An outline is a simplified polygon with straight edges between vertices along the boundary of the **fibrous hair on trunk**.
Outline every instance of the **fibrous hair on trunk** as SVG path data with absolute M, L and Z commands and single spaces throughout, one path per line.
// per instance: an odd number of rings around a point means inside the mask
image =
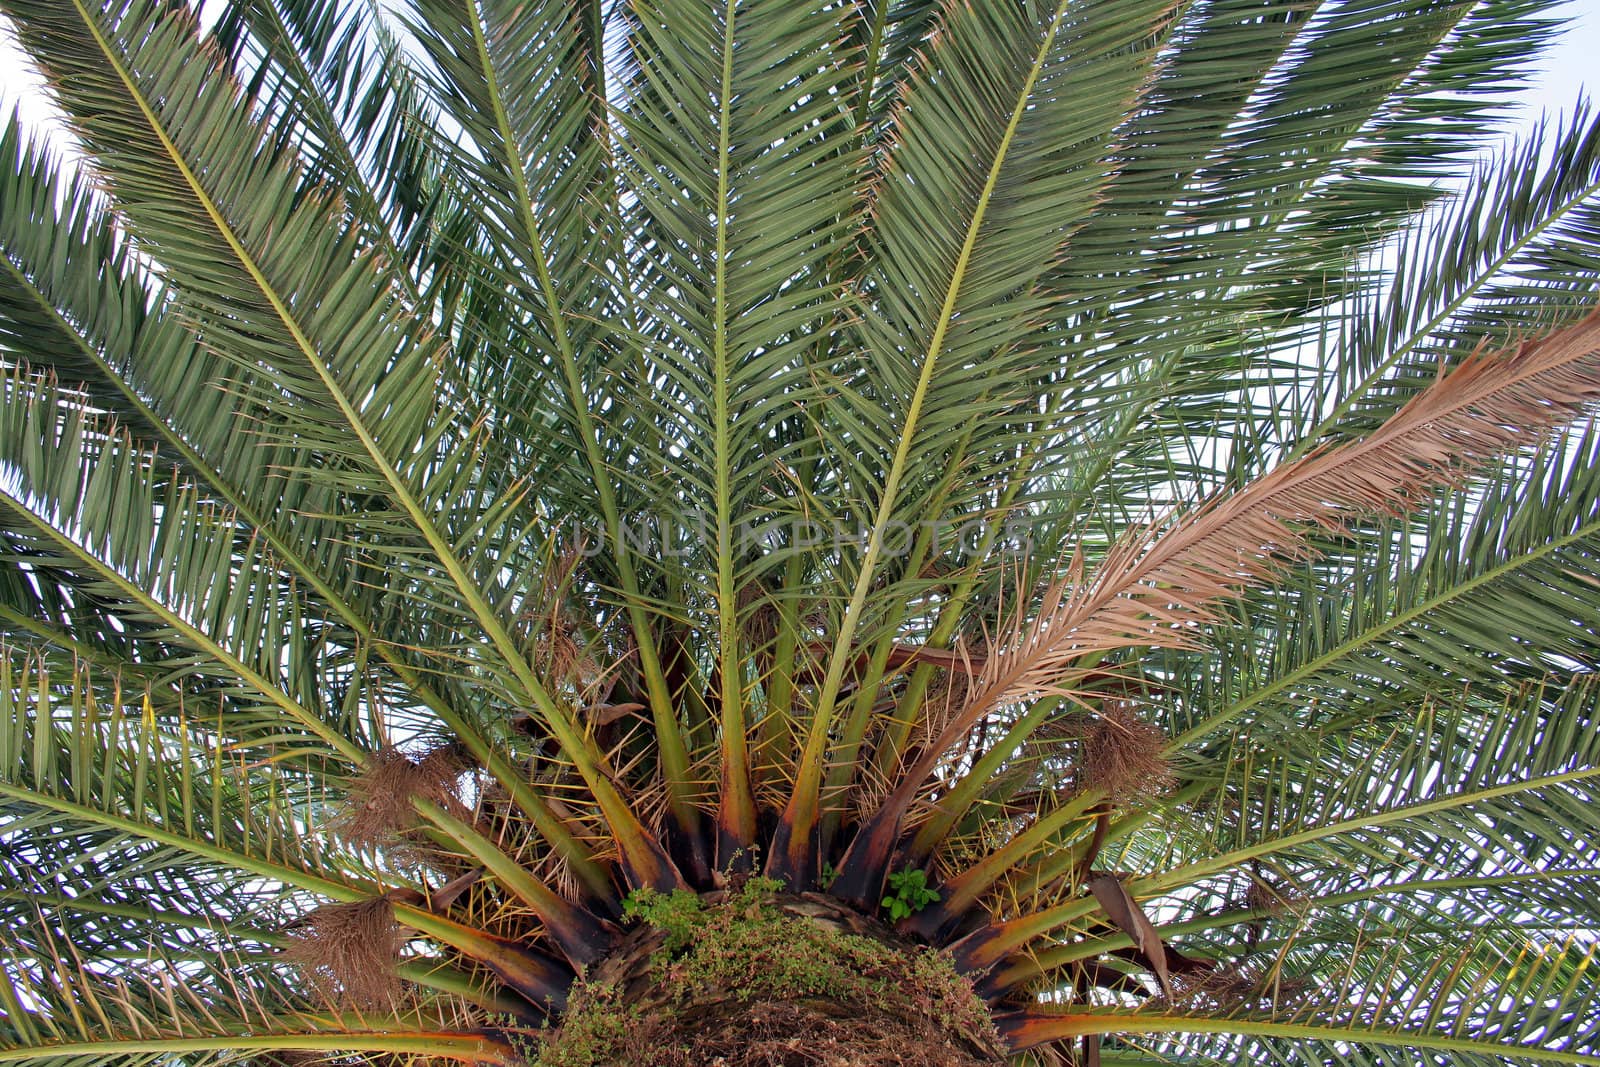
M 281 952 L 281 958 L 295 965 L 316 992 L 349 1007 L 366 1008 L 390 1005 L 401 993 L 396 969 L 404 937 L 396 921 L 392 902 L 384 896 L 358 902 L 324 905 L 303 916 L 288 929 L 292 942 Z
M 1135 708 L 1124 702 L 1106 701 L 1091 721 L 1081 726 L 1080 747 L 1081 784 L 1098 792 L 1117 803 L 1162 794 L 1175 780 L 1167 755 L 1168 738 L 1159 726 L 1140 717 Z
M 393 745 L 374 752 L 359 776 L 350 783 L 348 798 L 335 821 L 335 831 L 348 845 L 360 849 L 391 845 L 418 821 L 412 801 L 420 799 L 446 805 L 457 804 L 457 782 L 468 765 L 460 749 L 452 744 L 432 748 L 416 759 Z

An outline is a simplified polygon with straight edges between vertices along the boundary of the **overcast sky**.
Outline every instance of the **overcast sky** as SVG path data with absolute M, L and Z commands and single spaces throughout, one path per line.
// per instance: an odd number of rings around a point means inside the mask
M 1597 72 L 1600 68 L 1600 0 L 1570 0 L 1557 9 L 1559 13 L 1573 20 L 1563 36 L 1547 56 L 1539 73 L 1529 84 L 1522 97 L 1534 112 L 1540 109 L 1566 111 L 1580 95 L 1591 96 L 1600 85 Z
M 1590 97 L 1600 86 L 1600 0 L 1569 0 L 1555 10 L 1573 22 L 1547 54 L 1537 72 L 1516 95 L 1518 121 L 1532 123 L 1541 114 L 1568 111 L 1581 93 Z M 42 105 L 37 81 L 12 45 L 8 27 L 0 21 L 0 107 L 6 113 L 16 106 L 28 122 L 45 121 L 49 110 Z

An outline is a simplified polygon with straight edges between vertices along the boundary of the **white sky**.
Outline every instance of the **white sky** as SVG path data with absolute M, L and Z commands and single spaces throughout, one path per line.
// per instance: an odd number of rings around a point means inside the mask
M 1556 12 L 1572 20 L 1566 31 L 1545 56 L 1538 71 L 1514 97 L 1517 123 L 1531 123 L 1542 114 L 1568 113 L 1580 94 L 1591 96 L 1600 91 L 1600 0 L 1569 0 L 1556 8 Z M 42 96 L 39 82 L 16 49 L 8 26 L 0 19 L 0 115 L 17 108 L 28 124 L 50 123 L 50 111 Z
M 1539 109 L 1567 111 L 1581 93 L 1590 97 L 1600 88 L 1600 0 L 1570 0 L 1556 10 L 1574 21 L 1547 56 L 1542 70 L 1521 96 L 1535 114 Z

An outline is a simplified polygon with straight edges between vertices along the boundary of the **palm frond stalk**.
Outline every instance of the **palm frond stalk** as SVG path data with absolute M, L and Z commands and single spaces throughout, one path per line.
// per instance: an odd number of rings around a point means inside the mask
M 826 0 L 0 1 L 70 134 L 43 138 L 12 117 L 0 140 L 0 1064 L 509 1065 L 1600 1064 L 1600 432 L 1600 121 L 1584 102 L 1494 152 L 1501 97 L 1561 27 L 1543 0 Z

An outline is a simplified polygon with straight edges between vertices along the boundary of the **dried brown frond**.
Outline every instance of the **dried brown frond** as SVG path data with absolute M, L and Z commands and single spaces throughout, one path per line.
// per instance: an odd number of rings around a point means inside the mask
M 563 548 L 543 571 L 539 588 L 530 598 L 535 606 L 523 614 L 532 638 L 534 664 L 556 688 L 570 685 L 581 693 L 595 682 L 602 672 L 581 637 L 581 627 L 570 617 L 567 602 L 577 571 L 585 557 L 585 541 L 581 538 Z
M 1213 605 L 1247 587 L 1275 581 L 1290 564 L 1315 554 L 1309 538 L 1316 531 L 1338 534 L 1364 518 L 1401 515 L 1417 508 L 1438 488 L 1460 484 L 1491 460 L 1544 439 L 1551 431 L 1576 419 L 1600 397 L 1600 315 L 1591 315 L 1578 324 L 1504 351 L 1476 353 L 1421 392 L 1365 440 L 1317 452 L 1271 471 L 1244 488 L 1212 500 L 1193 513 L 1129 538 L 1104 566 L 1068 619 L 1071 644 L 1082 650 L 1125 646 L 1187 644 L 1196 626 L 1215 620 Z
M 1306 978 L 1284 976 L 1278 967 L 1249 960 L 1207 971 L 1173 975 L 1173 994 L 1169 1002 L 1174 1006 L 1188 1009 L 1227 1010 L 1250 1009 L 1273 1011 L 1292 1007 L 1315 988 L 1315 982 Z
M 597 668 L 575 636 L 578 631 L 565 617 L 559 604 L 553 604 L 537 639 L 535 657 L 538 667 L 554 686 L 577 685 L 581 675 L 594 672 Z
M 514 808 L 509 789 L 498 779 L 490 778 L 480 789 L 472 816 L 473 825 L 481 833 L 504 846 L 506 833 L 509 828 Z
M 923 745 L 932 744 L 943 732 L 966 704 L 973 680 L 969 671 L 958 669 L 939 670 L 928 686 L 923 704 L 922 719 Z
M 1165 754 L 1168 738 L 1159 726 L 1142 719 L 1130 705 L 1108 701 L 1083 729 L 1080 742 L 1081 759 L 1080 768 L 1084 785 L 1103 793 L 1115 802 L 1125 802 L 1139 797 L 1156 796 L 1170 788 L 1174 780 L 1170 764 Z
M 390 845 L 417 822 L 412 800 L 422 799 L 444 804 L 457 803 L 455 793 L 459 777 L 470 764 L 462 750 L 452 744 L 430 750 L 419 759 L 414 759 L 393 746 L 381 749 L 371 757 L 361 774 L 350 784 L 348 800 L 333 821 L 334 831 L 356 849 Z
M 605 760 L 614 781 L 627 784 L 629 801 L 643 823 L 651 832 L 659 835 L 665 833 L 670 807 L 666 781 L 647 764 L 652 753 L 653 726 L 643 719 L 634 719 L 631 728 L 621 734 L 616 744 L 605 753 Z
M 1082 554 L 1075 554 L 1032 611 L 1025 597 L 1002 615 L 999 638 L 966 708 L 948 726 L 939 746 L 946 749 L 994 706 L 1051 694 L 1073 696 L 1085 655 L 1133 647 L 1190 647 L 1203 626 L 1219 621 L 1219 605 L 1246 589 L 1276 582 L 1293 564 L 1315 556 L 1314 533 L 1344 533 L 1359 521 L 1413 511 L 1440 488 L 1460 484 L 1498 457 L 1540 442 L 1600 401 L 1600 312 L 1577 323 L 1506 350 L 1477 352 L 1423 390 L 1366 439 L 1317 451 L 1278 467 L 1243 487 L 1214 498 L 1193 511 L 1134 530 L 1109 550 L 1091 577 Z
M 880 771 L 872 760 L 861 760 L 853 770 L 855 780 L 850 793 L 850 801 L 855 821 L 863 822 L 879 811 L 892 789 L 892 784 Z
M 321 906 L 299 919 L 287 929 L 292 941 L 281 952 L 282 959 L 297 966 L 305 979 L 320 994 L 352 1007 L 384 1006 L 396 1000 L 401 989 L 395 967 L 404 938 L 395 919 L 392 903 L 385 897 L 370 900 Z

